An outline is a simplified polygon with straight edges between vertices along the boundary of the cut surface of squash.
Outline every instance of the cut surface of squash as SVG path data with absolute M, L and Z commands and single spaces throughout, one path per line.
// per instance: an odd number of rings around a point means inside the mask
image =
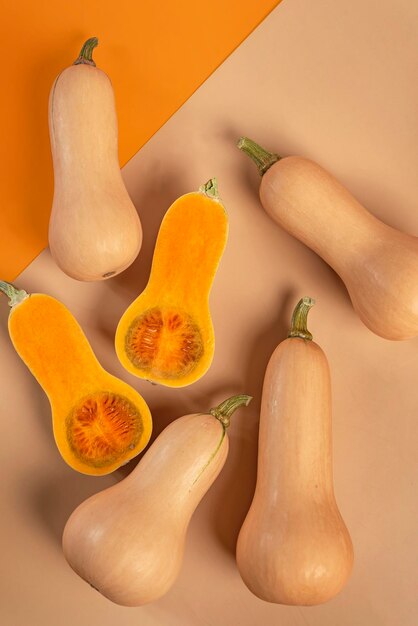
M 104 467 L 110 463 L 114 463 L 117 459 L 135 449 L 143 431 L 141 412 L 127 397 L 108 392 L 100 392 L 88 396 L 81 401 L 68 416 L 66 421 L 68 441 L 73 453 L 84 463 L 93 467 Z
M 184 312 L 176 309 L 165 307 L 156 307 L 145 312 L 133 321 L 126 336 L 126 354 L 134 366 L 160 377 L 175 379 L 184 376 L 192 371 L 197 365 L 204 352 L 202 339 L 199 328 L 191 316 Z
M 28 294 L 0 280 L 0 290 L 9 295 L 11 309 L 8 326 L 11 339 L 16 350 L 47 395 L 51 405 L 54 437 L 58 448 L 64 460 L 74 469 L 85 474 L 100 475 L 110 473 L 137 455 L 148 443 L 152 428 L 151 414 L 146 403 L 139 393 L 128 384 L 107 372 L 99 363 L 83 331 L 69 310 L 59 301 L 45 294 Z
M 115 341 L 117 355 L 122 364 L 130 373 L 153 382 L 173 387 L 187 386 L 197 380 L 209 369 L 214 353 L 214 332 L 209 307 L 209 294 L 216 271 L 226 243 L 228 228 L 227 216 L 217 194 L 216 180 L 212 179 L 198 191 L 181 196 L 168 210 L 162 222 L 157 239 L 149 282 L 146 288 L 124 313 L 118 325 Z

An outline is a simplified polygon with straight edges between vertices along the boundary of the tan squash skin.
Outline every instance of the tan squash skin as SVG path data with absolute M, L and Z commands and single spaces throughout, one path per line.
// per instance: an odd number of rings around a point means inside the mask
M 260 420 L 258 468 L 256 488 L 252 503 L 239 535 L 236 554 L 239 571 L 248 588 L 260 598 L 270 602 L 292 605 L 315 605 L 325 602 L 335 596 L 346 583 L 352 569 L 353 553 L 351 539 L 337 506 L 334 495 L 332 471 L 331 394 L 329 367 L 324 353 L 315 342 L 293 336 L 280 343 L 270 359 L 265 375 Z
M 353 306 L 360 318 L 368 328 L 381 337 L 392 340 L 404 340 L 418 335 L 418 238 L 401 232 L 385 224 L 372 215 L 332 176 L 316 163 L 300 156 L 291 156 L 278 159 L 277 155 L 266 153 L 274 161 L 263 174 L 260 190 L 261 202 L 266 211 L 281 227 L 304 243 L 322 257 L 339 275 L 347 287 Z M 243 137 L 239 146 L 246 151 L 241 142 L 248 142 L 251 148 L 253 142 Z
M 85 61 L 67 68 L 56 79 L 51 90 L 49 102 L 49 124 L 54 173 L 54 196 L 49 228 L 49 245 L 55 261 L 64 272 L 75 279 L 87 281 L 101 280 L 120 273 L 131 264 L 138 254 L 142 243 L 142 228 L 137 212 L 128 194 L 121 175 L 118 157 L 117 121 L 113 89 L 108 76 L 101 70 Z
M 129 606 L 139 606 L 153 601 L 164 595 L 173 584 L 181 567 L 188 524 L 195 509 L 222 469 L 228 454 L 227 416 L 220 411 L 217 418 L 211 414 L 195 414 L 184 416 L 172 422 L 158 437 L 129 476 L 116 485 L 88 499 L 77 508 L 67 522 L 63 536 L 63 547 L 66 558 L 74 571 L 114 603 Z M 236 396 L 231 411 L 250 400 L 249 396 Z

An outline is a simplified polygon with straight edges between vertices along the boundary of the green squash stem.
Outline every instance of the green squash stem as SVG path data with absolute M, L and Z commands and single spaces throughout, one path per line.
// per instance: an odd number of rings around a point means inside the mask
M 219 200 L 218 186 L 216 178 L 212 178 L 206 183 L 200 187 L 199 188 L 199 192 L 204 194 L 213 199 Z
M 260 175 L 263 176 L 268 169 L 281 158 L 278 154 L 270 153 L 255 142 L 247 137 L 241 137 L 238 142 L 237 145 L 240 150 L 246 154 L 254 161 L 258 168 Z
M 0 280 L 0 291 L 4 293 L 9 299 L 8 303 L 10 307 L 14 307 L 28 297 L 30 295 L 26 291 L 20 290 L 10 283 Z
M 217 407 L 210 409 L 209 413 L 221 422 L 225 429 L 229 427 L 230 423 L 230 418 L 235 411 L 237 409 L 241 406 L 248 406 L 253 397 L 246 395 L 237 395 L 232 397 L 231 397 L 220 404 Z
M 218 444 L 206 463 L 198 473 L 192 484 L 192 486 L 196 483 L 216 456 L 220 449 L 226 434 L 226 430 L 230 424 L 230 416 L 241 406 L 247 406 L 253 398 L 247 395 L 237 395 L 232 397 L 231 397 L 220 404 L 216 407 L 210 409 L 208 413 L 220 421 L 222 425 L 222 433 Z
M 73 64 L 76 65 L 83 64 L 92 66 L 97 67 L 92 57 L 93 52 L 94 48 L 98 45 L 98 37 L 92 37 L 87 40 L 83 45 L 79 55 Z
M 294 310 L 292 317 L 290 330 L 287 337 L 293 338 L 296 337 L 311 341 L 314 338 L 307 328 L 307 317 L 310 309 L 315 303 L 315 299 L 308 297 L 304 297 L 299 301 Z

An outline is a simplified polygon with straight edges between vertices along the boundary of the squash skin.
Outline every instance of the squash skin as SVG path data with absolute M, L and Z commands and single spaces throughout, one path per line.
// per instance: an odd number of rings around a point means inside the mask
M 222 469 L 228 454 L 229 443 L 225 425 L 212 414 L 192 414 L 176 419 L 158 436 L 129 476 L 117 484 L 89 498 L 74 511 L 63 530 L 63 549 L 67 560 L 76 573 L 113 602 L 126 606 L 139 606 L 154 601 L 164 595 L 173 584 L 181 567 L 188 524 L 197 506 Z
M 340 276 L 348 290 L 354 309 L 367 327 L 379 336 L 391 340 L 403 340 L 418 336 L 418 238 L 401 232 L 385 224 L 373 216 L 334 178 L 316 163 L 298 156 L 282 158 L 264 174 L 260 188 L 260 199 L 267 212 L 278 224 L 321 256 Z
M 333 176 L 315 162 L 299 156 L 280 157 L 268 152 L 247 138 L 241 138 L 238 146 L 256 161 L 262 175 L 260 197 L 263 207 L 276 223 L 317 253 L 337 272 L 345 284 L 356 312 L 365 325 L 374 333 L 388 340 L 404 340 L 418 336 L 418 238 L 399 231 L 383 223 L 366 210 Z
M 177 199 L 168 210 L 161 224 L 155 248 L 150 277 L 146 288 L 126 310 L 121 318 L 116 331 L 115 344 L 116 352 L 121 363 L 129 372 L 141 378 L 170 387 L 182 387 L 191 384 L 200 378 L 209 368 L 213 359 L 215 342 L 213 326 L 209 306 L 209 293 L 227 240 L 228 224 L 225 209 L 219 200 L 208 196 L 203 191 L 186 194 Z M 194 353 L 191 357 L 191 369 L 178 372 L 170 363 L 166 370 L 158 370 L 154 362 L 148 369 L 133 362 L 128 351 L 130 329 L 136 320 L 149 311 L 172 312 L 179 315 L 180 319 L 189 325 L 189 331 L 194 342 Z
M 128 267 L 138 255 L 142 241 L 142 229 L 138 214 L 128 194 L 123 181 L 118 160 L 117 120 L 113 90 L 109 78 L 104 72 L 92 65 L 78 64 L 69 67 L 59 74 L 52 87 L 49 102 L 49 124 L 54 173 L 54 195 L 49 227 L 49 243 L 52 255 L 58 266 L 72 278 L 85 281 L 102 280 L 119 273 Z
M 110 473 L 137 455 L 147 444 L 151 436 L 152 420 L 148 406 L 138 392 L 121 380 L 110 374 L 100 365 L 79 325 L 68 309 L 59 301 L 45 294 L 31 294 L 11 309 L 8 325 L 10 337 L 17 352 L 46 393 L 51 405 L 54 438 L 59 451 L 65 462 L 78 472 L 90 475 L 102 475 Z M 122 397 L 136 408 L 142 419 L 142 431 L 134 447 L 105 465 L 90 465 L 73 452 L 67 434 L 68 417 L 76 406 L 86 398 L 102 393 Z
M 329 367 L 325 355 L 316 343 L 299 338 L 288 338 L 279 345 L 269 361 L 264 381 L 260 421 L 257 483 L 252 503 L 238 537 L 236 557 L 239 570 L 244 582 L 253 593 L 263 600 L 287 605 L 315 605 L 328 601 L 342 589 L 350 574 L 353 562 L 353 550 L 350 537 L 335 501 L 332 473 L 331 393 Z

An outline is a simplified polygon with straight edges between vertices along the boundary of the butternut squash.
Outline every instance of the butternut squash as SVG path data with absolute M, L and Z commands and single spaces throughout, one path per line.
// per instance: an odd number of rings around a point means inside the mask
M 52 87 L 49 102 L 49 124 L 54 173 L 54 195 L 49 227 L 49 244 L 52 255 L 59 267 L 68 275 L 78 280 L 89 281 L 101 280 L 116 275 L 129 266 L 138 255 L 142 241 L 142 230 L 140 220 L 123 182 L 118 161 L 118 140 L 117 121 L 113 90 L 108 76 L 96 66 L 92 58 L 92 51 L 98 43 L 97 38 L 91 38 L 85 42 L 78 58 L 72 66 L 65 69 L 58 75 Z
M 17 352 L 46 393 L 51 405 L 54 437 L 58 448 L 64 460 L 74 469 L 84 474 L 97 475 L 108 474 L 137 455 L 147 444 L 151 435 L 152 423 L 150 412 L 143 398 L 132 387 L 105 371 L 97 360 L 82 330 L 68 309 L 56 299 L 44 294 L 30 294 L 0 280 L 0 291 L 9 296 L 11 309 L 8 324 L 10 338 Z
M 295 308 L 289 338 L 279 344 L 269 362 L 264 379 L 259 432 L 258 467 L 256 487 L 252 503 L 238 537 L 236 556 L 239 570 L 244 581 L 251 591 L 260 598 L 270 602 L 292 605 L 313 605 L 325 602 L 340 591 L 348 579 L 353 564 L 353 551 L 350 537 L 335 501 L 332 471 L 331 392 L 328 362 L 322 349 L 314 342 L 306 324 L 307 314 L 314 300 L 304 297 Z
M 164 595 L 173 584 L 180 570 L 188 525 L 194 510 L 221 471 L 228 454 L 228 437 L 226 432 L 231 414 L 240 406 L 248 404 L 251 398 L 243 394 L 229 399 L 207 413 L 187 415 L 174 420 L 157 438 L 128 477 L 119 483 L 89 498 L 74 511 L 64 528 L 63 541 L 64 554 L 74 571 L 106 597 L 116 603 L 127 606 L 139 606 L 153 601 Z
M 317 253 L 337 272 L 347 287 L 353 306 L 360 318 L 368 328 L 381 337 L 392 340 L 408 339 L 418 335 L 418 238 L 401 232 L 385 224 L 372 215 L 332 176 L 317 164 L 310 160 L 299 156 L 280 157 L 265 150 L 248 138 L 241 138 L 237 146 L 255 161 L 262 176 L 260 191 L 261 202 L 267 213 L 283 228 Z
M 226 243 L 228 227 L 227 216 L 218 196 L 216 179 L 212 179 L 197 192 L 185 194 L 175 201 L 166 213 L 160 228 L 154 253 L 150 277 L 146 288 L 127 309 L 118 324 L 115 340 L 116 352 L 123 366 L 131 373 L 141 378 L 171 387 L 182 387 L 195 382 L 207 371 L 212 361 L 214 352 L 214 334 L 208 300 L 213 279 Z

